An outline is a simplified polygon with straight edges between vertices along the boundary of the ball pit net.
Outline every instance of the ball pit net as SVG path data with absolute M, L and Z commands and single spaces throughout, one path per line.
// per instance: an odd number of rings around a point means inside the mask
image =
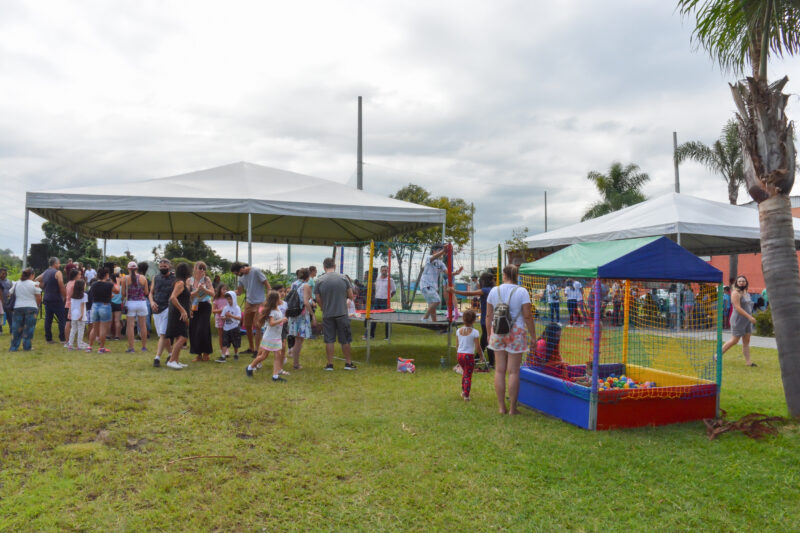
M 521 274 L 520 283 L 530 292 L 537 334 L 523 365 L 533 371 L 560 379 L 570 393 L 587 398 L 595 391 L 599 402 L 656 398 L 693 398 L 716 395 L 722 373 L 715 356 L 720 349 L 721 327 L 718 284 L 705 282 L 701 283 L 579 278 L 556 278 Z

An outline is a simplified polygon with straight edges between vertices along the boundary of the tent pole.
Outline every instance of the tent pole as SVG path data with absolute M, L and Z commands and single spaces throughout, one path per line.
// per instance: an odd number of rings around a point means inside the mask
M 248 264 L 252 266 L 252 214 L 248 212 Z
M 445 241 L 446 231 L 446 224 L 444 221 L 442 224 L 442 243 L 443 245 Z
M 23 270 L 27 268 L 28 245 L 29 231 L 29 211 L 27 207 L 25 209 L 24 225 L 23 248 L 22 266 Z
M 104 238 L 103 244 L 102 263 L 104 263 L 106 262 L 107 252 L 107 238 Z
M 239 262 L 239 242 L 237 237 L 235 248 L 235 262 Z
M 291 272 L 291 245 L 287 243 L 287 263 L 286 272 L 288 276 Z

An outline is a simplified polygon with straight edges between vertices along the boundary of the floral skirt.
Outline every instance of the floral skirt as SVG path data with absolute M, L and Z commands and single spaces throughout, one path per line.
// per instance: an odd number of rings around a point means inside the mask
M 312 337 L 312 333 L 310 316 L 305 312 L 296 317 L 290 317 L 288 323 L 288 335 L 307 339 Z
M 523 353 L 528 351 L 528 341 L 526 329 L 514 323 L 510 332 L 504 335 L 492 334 L 489 343 L 488 348 L 497 351 L 505 351 L 511 353 Z

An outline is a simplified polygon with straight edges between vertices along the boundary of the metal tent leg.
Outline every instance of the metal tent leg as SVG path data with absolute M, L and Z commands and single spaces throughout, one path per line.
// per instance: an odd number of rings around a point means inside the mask
M 248 213 L 248 264 L 252 266 L 252 217 L 251 213 Z
M 23 263 L 22 266 L 23 270 L 27 268 L 28 245 L 29 231 L 29 211 L 26 206 L 24 220 L 23 254 L 22 259 Z
M 366 362 L 369 363 L 370 359 L 370 337 L 371 339 L 370 330 L 371 320 L 366 318 L 365 323 L 365 327 L 366 349 Z

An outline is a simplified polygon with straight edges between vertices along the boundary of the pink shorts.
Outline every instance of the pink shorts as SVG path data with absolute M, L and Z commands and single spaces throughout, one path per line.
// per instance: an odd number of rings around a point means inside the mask
M 511 353 L 524 353 L 528 351 L 528 341 L 526 329 L 514 323 L 510 332 L 504 335 L 492 334 L 489 343 L 488 348 L 497 351 L 505 351 Z

